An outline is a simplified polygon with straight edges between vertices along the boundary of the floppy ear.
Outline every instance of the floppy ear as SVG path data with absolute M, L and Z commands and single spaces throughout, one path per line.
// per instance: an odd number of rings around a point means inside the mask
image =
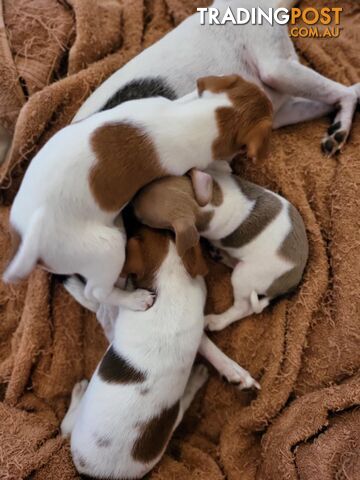
M 141 240 L 135 237 L 131 237 L 127 242 L 126 249 L 126 259 L 120 276 L 126 276 L 131 274 L 135 275 L 139 280 L 144 276 L 145 270 L 144 260 L 141 247 Z
M 201 206 L 205 206 L 211 201 L 213 190 L 213 181 L 211 175 L 205 172 L 199 170 L 195 168 L 190 170 L 189 174 L 191 178 L 195 197 L 197 202 Z
M 267 154 L 269 149 L 271 132 L 272 132 L 272 122 L 269 120 L 263 120 L 253 127 L 250 131 L 246 138 L 242 143 L 247 145 L 247 154 L 248 158 L 255 159 L 259 158 L 260 159 L 264 158 Z M 241 143 L 241 141 L 238 142 Z
M 186 269 L 190 276 L 194 278 L 199 275 L 202 276 L 206 276 L 208 272 L 208 267 L 202 253 L 202 251 L 200 243 L 198 243 L 186 252 L 183 257 L 183 262 Z
M 176 237 L 176 245 L 177 251 L 180 257 L 183 257 L 186 252 L 195 245 L 198 244 L 200 237 L 195 225 L 195 219 L 191 217 L 186 218 L 180 218 L 174 221 L 172 225 L 174 229 Z

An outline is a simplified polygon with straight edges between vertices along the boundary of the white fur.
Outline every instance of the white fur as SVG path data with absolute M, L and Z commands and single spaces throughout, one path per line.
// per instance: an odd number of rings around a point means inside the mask
M 212 160 L 211 146 L 218 134 L 214 111 L 220 106 L 230 106 L 230 101 L 225 94 L 212 94 L 208 92 L 200 97 L 196 94 L 186 101 L 172 101 L 159 97 L 127 102 L 113 109 L 98 113 L 80 122 L 71 125 L 56 133 L 33 159 L 28 168 L 11 210 L 10 223 L 20 234 L 23 241 L 17 254 L 4 274 L 4 281 L 14 281 L 27 275 L 39 259 L 55 274 L 80 274 L 87 279 L 86 296 L 111 305 L 121 305 L 138 310 L 143 310 L 151 306 L 153 299 L 149 292 L 139 291 L 130 294 L 113 287 L 122 269 L 125 257 L 125 231 L 114 226 L 114 221 L 119 212 L 109 213 L 102 210 L 97 203 L 90 189 L 88 178 L 92 167 L 98 161 L 91 147 L 90 139 L 94 131 L 105 124 L 125 122 L 140 128 L 152 140 L 162 168 L 170 174 L 181 175 L 193 167 L 206 168 Z M 34 221 L 40 210 L 43 221 Z
M 234 25 L 229 22 L 224 25 L 200 25 L 199 14 L 194 14 L 152 46 L 146 49 L 107 79 L 85 102 L 75 116 L 74 120 L 82 119 L 101 109 L 112 95 L 134 79 L 162 77 L 179 97 L 191 92 L 196 78 L 209 75 L 225 75 L 236 73 L 257 84 L 265 90 L 273 103 L 275 115 L 274 128 L 310 120 L 327 114 L 335 109 L 337 104 L 341 107 L 335 120 L 342 123 L 340 130 L 347 133 L 343 142 L 334 142 L 334 148 L 330 155 L 343 146 L 350 131 L 354 111 L 360 95 L 360 83 L 352 87 L 347 87 L 324 77 L 299 63 L 297 55 L 288 34 L 287 26 L 277 25 Z M 213 5 L 223 13 L 229 5 L 233 9 L 241 7 L 250 9 L 257 6 L 265 8 L 272 7 L 283 7 L 290 8 L 296 4 L 295 0 L 221 0 L 216 0 Z M 327 134 L 324 139 L 324 143 L 330 138 Z M 334 141 L 335 132 L 331 137 Z
M 202 278 L 191 279 L 186 270 L 171 241 L 168 253 L 158 271 L 156 277 L 157 300 L 152 308 L 145 312 L 134 312 L 122 309 L 116 310 L 89 303 L 84 296 L 82 283 L 76 278 L 69 279 L 64 286 L 73 296 L 88 308 L 97 311 L 97 315 L 116 351 L 140 371 L 146 371 L 147 378 L 144 383 L 130 384 L 116 384 L 103 381 L 96 370 L 86 390 L 86 382 L 79 383 L 74 388 L 71 405 L 60 427 L 64 436 L 71 436 L 71 447 L 74 463 L 80 473 L 115 478 L 140 478 L 158 462 L 163 452 L 149 464 L 135 461 L 131 454 L 134 443 L 138 437 L 143 423 L 160 414 L 164 408 L 173 406 L 180 399 L 180 410 L 174 429 L 178 425 L 196 392 L 206 380 L 207 374 L 203 367 L 192 367 L 198 349 L 231 382 L 239 384 L 241 388 L 260 387 L 248 372 L 227 357 L 203 334 L 204 320 L 203 312 L 206 296 L 206 289 Z M 96 438 L 110 439 L 111 443 L 107 448 L 100 448 L 96 443 Z M 148 394 L 142 395 L 139 391 L 149 388 Z M 84 459 L 87 467 L 80 465 Z
M 280 212 L 263 230 L 260 234 L 247 244 L 239 248 L 225 247 L 220 241 L 235 230 L 249 215 L 255 203 L 243 194 L 233 177 L 227 173 L 208 170 L 219 185 L 223 194 L 223 201 L 220 206 L 216 207 L 210 205 L 203 207 L 203 211 L 213 211 L 214 214 L 207 228 L 201 235 L 210 240 L 213 245 L 223 251 L 233 259 L 233 270 L 231 279 L 234 293 L 234 305 L 221 315 L 207 315 L 206 320 L 209 330 L 220 330 L 234 321 L 254 313 L 259 313 L 269 304 L 270 298 L 264 298 L 259 301 L 258 294 L 263 295 L 276 279 L 293 268 L 294 264 L 282 257 L 278 252 L 281 246 L 291 229 L 291 223 L 288 210 L 290 202 L 272 192 L 268 193 L 275 196 L 281 201 L 282 207 Z

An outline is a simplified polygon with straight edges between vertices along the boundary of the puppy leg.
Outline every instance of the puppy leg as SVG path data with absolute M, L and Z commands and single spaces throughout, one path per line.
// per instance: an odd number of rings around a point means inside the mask
M 70 437 L 75 424 L 76 419 L 79 405 L 88 385 L 88 381 L 84 379 L 80 382 L 76 383 L 73 389 L 69 408 L 61 424 L 61 430 L 62 436 L 66 438 Z
M 261 80 L 267 85 L 279 92 L 322 102 L 332 106 L 338 106 L 339 110 L 334 123 L 328 134 L 324 139 L 322 144 L 325 152 L 330 156 L 341 150 L 345 143 L 349 135 L 354 114 L 360 94 L 360 83 L 351 87 L 347 87 L 324 77 L 316 72 L 307 67 L 302 65 L 296 60 L 292 59 L 278 58 L 271 62 L 263 61 L 259 64 L 260 74 Z
M 234 305 L 224 312 L 220 314 L 211 314 L 205 316 L 205 324 L 207 329 L 211 331 L 218 331 L 223 329 L 235 322 L 252 314 L 253 312 L 249 301 L 245 299 L 238 299 L 234 301 Z
M 85 284 L 77 277 L 74 275 L 66 279 L 63 284 L 65 289 L 71 294 L 70 295 L 74 297 L 77 302 L 85 308 L 95 313 L 96 313 L 99 307 L 99 303 L 90 300 L 86 297 L 84 292 L 85 288 Z
M 273 128 L 277 129 L 282 127 L 299 123 L 322 117 L 334 111 L 335 107 L 325 103 L 297 97 L 291 97 L 286 101 L 276 113 L 273 122 Z
M 86 298 L 96 302 L 114 306 L 122 306 L 130 309 L 143 311 L 148 309 L 153 304 L 155 296 L 152 292 L 140 289 L 131 292 L 118 289 L 115 286 L 124 264 L 125 260 L 125 239 L 123 234 L 115 228 L 97 226 L 95 230 L 89 236 L 89 240 L 84 247 L 84 257 L 78 260 L 82 267 L 79 273 L 87 279 L 87 283 L 84 292 Z
M 220 374 L 226 378 L 228 382 L 237 385 L 240 390 L 253 387 L 260 389 L 259 383 L 251 376 L 249 372 L 228 357 L 208 338 L 206 334 L 203 334 L 199 349 L 199 353 L 209 361 L 216 369 Z
M 208 369 L 203 365 L 197 365 L 193 367 L 193 368 L 184 392 L 183 396 L 180 400 L 180 404 L 179 413 L 177 419 L 175 423 L 174 430 L 178 426 L 182 419 L 186 411 L 189 407 L 199 389 L 204 385 L 207 380 L 209 376 Z

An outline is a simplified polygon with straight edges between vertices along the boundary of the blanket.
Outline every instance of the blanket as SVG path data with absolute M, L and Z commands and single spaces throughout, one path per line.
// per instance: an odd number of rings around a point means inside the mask
M 249 317 L 211 336 L 218 346 L 261 382 L 261 392 L 240 392 L 226 383 L 213 371 L 208 382 L 198 395 L 170 443 L 162 460 L 147 477 L 152 480 L 296 480 L 360 479 L 360 329 L 360 299 L 358 282 L 360 275 L 360 163 L 359 158 L 360 124 L 357 112 L 349 143 L 339 157 L 328 159 L 320 152 L 320 141 L 329 123 L 327 118 L 279 130 L 274 133 L 269 157 L 263 161 L 240 163 L 239 172 L 243 177 L 282 194 L 299 209 L 305 221 L 310 245 L 310 256 L 303 281 L 295 293 L 274 303 L 261 314 Z M 0 168 L 0 272 L 10 255 L 9 208 L 28 165 L 35 153 L 54 133 L 67 124 L 90 93 L 112 73 L 191 14 L 196 6 L 189 0 L 0 0 L 0 128 L 13 138 L 12 146 Z M 93 314 L 79 306 L 53 277 L 37 268 L 27 281 L 8 286 L 0 283 L 0 480 L 73 480 L 79 477 L 72 463 L 68 443 L 59 435 L 59 426 L 68 406 L 73 385 L 84 377 L 89 379 L 108 344 Z M 302 61 L 322 74 L 348 85 L 360 81 L 360 6 L 357 0 L 344 0 L 340 38 L 322 39 L 294 39 Z M 230 305 L 233 296 L 226 267 L 212 264 L 207 282 L 209 290 L 208 311 L 221 312 Z M 301 5 L 324 6 L 324 2 L 304 0 Z M 338 6 L 336 0 L 329 0 L 325 5 Z

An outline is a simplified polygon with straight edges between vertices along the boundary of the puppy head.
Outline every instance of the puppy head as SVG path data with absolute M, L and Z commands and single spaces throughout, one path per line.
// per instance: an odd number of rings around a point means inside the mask
M 261 158 L 265 156 L 268 150 L 272 126 L 273 111 L 271 102 L 265 93 L 256 85 L 245 80 L 237 74 L 220 77 L 211 76 L 201 78 L 197 81 L 199 96 L 206 94 L 216 95 L 221 94 L 226 94 L 234 107 L 222 107 L 217 110 L 217 119 L 220 135 L 213 145 L 215 158 L 228 158 L 246 149 L 249 158 Z
M 188 176 L 180 177 L 166 177 L 151 183 L 141 190 L 136 196 L 133 202 L 134 209 L 134 213 L 142 223 L 154 228 L 163 228 L 172 230 L 176 236 L 176 246 L 179 254 L 182 258 L 186 251 L 195 246 L 199 241 L 199 234 L 196 227 L 196 220 L 200 205 L 205 205 L 211 200 L 212 194 L 212 178 L 207 173 L 192 170 L 191 175 L 192 181 Z
M 143 226 L 140 227 L 135 236 L 130 238 L 127 243 L 126 252 L 126 259 L 122 274 L 124 276 L 131 275 L 136 286 L 141 288 L 154 289 L 156 274 L 168 253 L 170 240 L 172 242 L 171 233 L 163 230 L 157 230 Z M 208 270 L 202 252 L 199 242 L 194 246 L 187 250 L 182 257 L 184 265 L 190 276 L 194 278 L 198 275 L 206 275 Z
M 170 234 L 162 230 L 156 230 L 142 226 L 137 230 L 136 235 L 128 239 L 126 247 L 126 260 L 121 275 L 126 276 L 131 275 L 136 286 L 142 288 L 153 289 L 156 274 L 168 252 L 170 238 Z

